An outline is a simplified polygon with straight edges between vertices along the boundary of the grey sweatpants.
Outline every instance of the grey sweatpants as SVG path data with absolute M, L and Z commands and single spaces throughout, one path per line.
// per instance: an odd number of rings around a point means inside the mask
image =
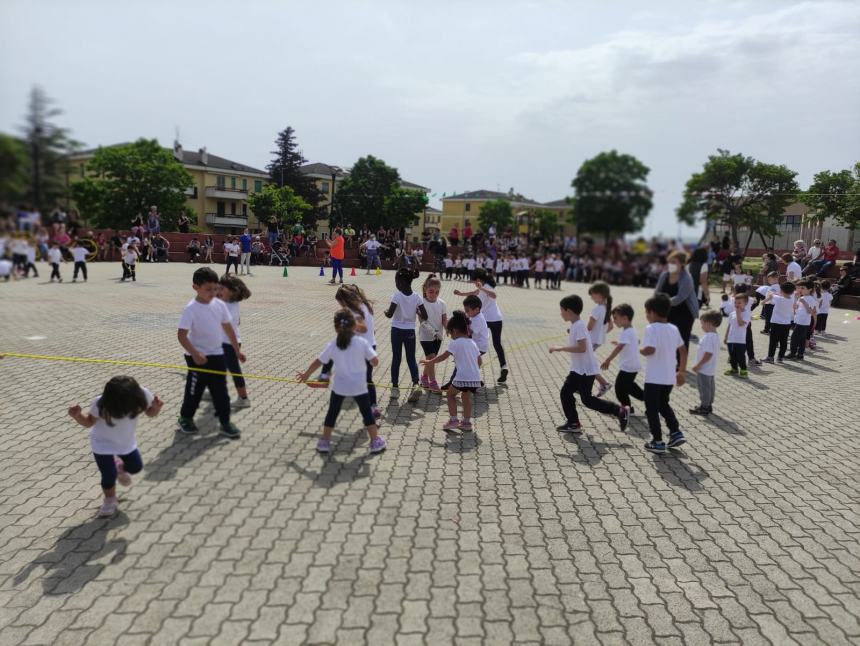
M 712 407 L 715 395 L 715 376 L 704 375 L 699 373 L 697 376 L 697 383 L 702 407 L 710 408 Z

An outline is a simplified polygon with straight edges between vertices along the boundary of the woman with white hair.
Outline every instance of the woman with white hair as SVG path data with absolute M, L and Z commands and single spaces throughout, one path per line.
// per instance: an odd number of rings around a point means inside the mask
M 381 268 L 381 263 L 379 257 L 379 249 L 384 247 L 382 244 L 378 242 L 374 234 L 370 234 L 369 239 L 360 245 L 360 249 L 365 250 L 367 255 L 367 274 L 369 275 L 374 267 Z

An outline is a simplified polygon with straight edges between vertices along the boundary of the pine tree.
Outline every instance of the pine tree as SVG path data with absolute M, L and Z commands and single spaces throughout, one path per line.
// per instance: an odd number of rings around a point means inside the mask
M 303 222 L 306 226 L 313 225 L 318 218 L 321 195 L 313 179 L 300 172 L 301 167 L 307 161 L 303 156 L 297 145 L 293 128 L 289 126 L 278 134 L 276 141 L 277 150 L 271 153 L 276 157 L 267 165 L 267 170 L 270 176 L 270 182 L 278 187 L 289 186 L 295 194 L 313 207 L 304 217 Z

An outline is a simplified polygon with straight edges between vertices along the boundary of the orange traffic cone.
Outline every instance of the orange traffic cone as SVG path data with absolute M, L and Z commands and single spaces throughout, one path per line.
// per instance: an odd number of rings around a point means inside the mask
M 351 270 L 350 277 L 352 277 L 356 276 L 356 271 L 354 265 Z

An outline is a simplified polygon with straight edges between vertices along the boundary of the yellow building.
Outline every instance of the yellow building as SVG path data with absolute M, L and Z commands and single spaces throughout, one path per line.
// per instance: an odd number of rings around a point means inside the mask
M 186 203 L 197 216 L 196 224 L 201 230 L 215 233 L 232 234 L 240 233 L 246 228 L 257 230 L 264 228 L 254 216 L 247 201 L 249 194 L 261 191 L 268 180 L 268 172 L 208 153 L 205 147 L 195 151 L 185 151 L 179 142 L 174 142 L 173 155 L 185 168 L 193 178 L 194 185 L 186 191 Z M 69 158 L 71 183 L 85 176 L 85 163 L 94 156 L 97 148 L 72 154 Z
M 571 235 L 573 227 L 568 222 L 567 214 L 570 207 L 564 199 L 542 204 L 516 193 L 512 189 L 507 193 L 485 190 L 470 191 L 442 198 L 441 231 L 445 236 L 456 225 L 461 235 L 468 220 L 473 231 L 480 229 L 478 217 L 481 209 L 486 202 L 493 200 L 502 200 L 510 202 L 515 219 L 517 233 L 528 234 L 535 215 L 539 210 L 548 210 L 556 213 L 562 228 L 562 235 Z

